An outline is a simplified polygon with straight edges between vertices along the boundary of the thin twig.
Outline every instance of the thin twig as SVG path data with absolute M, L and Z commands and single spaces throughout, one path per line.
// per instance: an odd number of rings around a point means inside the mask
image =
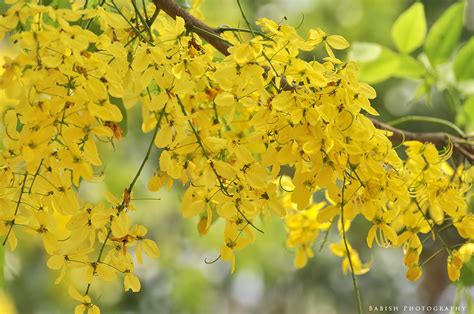
M 162 109 L 158 118 L 156 127 L 155 127 L 153 135 L 150 142 L 145 156 L 134 178 L 130 184 L 128 188 L 128 192 L 131 193 L 132 190 L 142 171 L 145 165 L 149 158 L 154 142 L 154 140 L 156 136 L 160 126 L 161 122 L 162 119 L 166 110 L 166 104 L 163 109 Z
M 221 26 L 216 29 L 219 33 L 229 32 L 228 31 L 232 32 L 236 32 L 251 33 L 261 36 L 266 39 L 271 40 L 271 38 L 269 37 L 264 33 L 260 31 L 240 28 L 230 27 L 225 26 Z
M 343 239 L 349 263 L 351 270 L 351 274 L 354 288 L 355 292 L 357 305 L 358 309 L 358 313 L 361 314 L 363 313 L 362 308 L 362 304 L 361 300 L 360 291 L 354 270 L 354 267 L 352 261 L 351 256 L 346 237 L 345 223 L 344 216 L 344 194 L 345 188 L 346 178 L 344 177 L 343 183 L 341 191 L 341 220 Z
M 444 125 L 452 129 L 456 132 L 458 133 L 458 135 L 464 138 L 466 137 L 465 133 L 457 126 L 453 123 L 449 121 L 435 117 L 426 116 L 408 115 L 410 116 L 406 116 L 395 119 L 391 121 L 387 122 L 388 125 L 393 126 L 408 122 L 427 122 Z
M 28 173 L 25 173 L 24 175 L 24 179 L 22 183 L 22 184 L 18 201 L 17 201 L 14 213 L 14 216 L 11 222 L 7 233 L 3 242 L 3 247 L 6 244 L 13 227 L 15 223 L 15 219 L 19 209 L 24 191 L 28 175 Z
M 240 0 L 237 0 L 237 3 L 242 16 L 247 26 L 251 32 L 254 37 L 255 35 L 255 31 L 254 33 L 253 28 L 251 24 L 246 16 L 246 15 L 240 2 Z
M 132 4 L 134 8 L 136 15 L 140 21 L 144 26 L 146 29 L 151 41 L 153 41 L 153 37 L 152 32 L 148 24 L 147 18 L 144 18 L 140 12 L 135 0 L 132 0 Z M 145 7 L 145 11 L 146 13 L 146 9 Z
M 211 159 L 205 148 L 201 138 L 198 132 L 190 120 L 187 121 L 195 137 L 197 142 L 201 149 L 204 157 L 209 160 Z M 214 165 L 211 162 L 211 169 L 218 180 L 219 186 L 222 192 L 226 196 L 230 197 L 234 196 L 227 191 L 227 187 L 224 184 L 221 177 L 218 173 Z M 260 233 L 264 233 L 264 231 L 256 226 L 249 220 L 241 209 L 237 205 L 236 208 L 238 212 L 244 219 L 247 223 Z M 185 117 L 189 117 L 182 102 L 180 98 L 176 94 L 176 98 L 183 114 Z
M 443 238 L 434 228 L 434 226 L 423 211 L 420 205 L 416 199 L 414 201 L 416 205 L 417 209 L 421 214 L 429 226 L 432 233 L 438 237 L 442 243 L 444 247 L 442 248 L 446 250 L 448 254 L 450 254 L 450 250 L 448 245 L 446 241 Z
M 151 19 L 147 19 L 147 24 L 151 27 L 154 22 L 158 16 L 160 11 L 160 8 L 158 7 L 157 6 L 153 14 L 150 18 Z
M 127 189 L 127 193 L 131 193 L 135 184 L 139 177 L 145 165 L 149 158 L 154 142 L 154 140 L 160 127 L 161 121 L 163 117 L 166 110 L 166 104 L 161 111 L 155 127 L 154 132 L 149 145 L 145 156 L 137 172 L 132 181 Z M 95 263 L 100 263 L 106 244 L 111 235 L 112 231 L 111 226 L 109 226 L 107 234 L 101 247 L 97 258 Z M 117 206 L 117 210 L 119 213 L 125 209 L 126 201 L 124 197 L 121 204 Z M 88 295 L 92 283 L 89 283 L 86 289 L 85 295 Z
M 444 147 L 452 143 L 454 152 L 465 157 L 472 165 L 474 162 L 474 144 L 468 140 L 443 132 L 412 132 L 399 129 L 377 120 L 371 117 L 371 120 L 375 127 L 382 130 L 386 130 L 392 133 L 390 137 L 391 142 L 395 145 L 402 143 L 400 142 L 415 140 L 422 142 L 428 142 L 440 147 Z

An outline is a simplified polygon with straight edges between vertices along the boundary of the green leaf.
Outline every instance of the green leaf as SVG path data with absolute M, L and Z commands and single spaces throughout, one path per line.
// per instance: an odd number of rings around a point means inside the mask
M 121 113 L 123 117 L 121 121 L 120 120 L 119 125 L 122 131 L 122 135 L 125 137 L 127 134 L 128 130 L 127 115 L 127 111 L 124 104 L 122 99 L 120 98 L 116 98 L 112 96 L 109 95 L 109 99 L 111 104 L 115 105 L 119 108 Z
M 426 35 L 427 28 L 423 4 L 418 1 L 399 16 L 392 27 L 391 33 L 393 41 L 400 52 L 408 54 L 422 45 Z
M 359 65 L 359 80 L 369 83 L 378 83 L 383 81 L 395 75 L 399 67 L 400 63 L 400 56 L 386 47 L 381 47 L 381 51 L 379 55 L 375 60 L 368 62 L 361 62 Z
M 469 132 L 473 130 L 474 130 L 474 96 L 470 96 L 472 97 L 467 98 L 462 107 L 457 112 L 456 120 L 456 124 L 457 124 L 463 127 Z
M 426 72 L 426 70 L 422 63 L 414 58 L 408 55 L 400 56 L 400 60 L 398 68 L 394 75 L 401 78 L 420 79 Z
M 465 3 L 456 3 L 449 8 L 432 26 L 427 36 L 425 44 L 425 51 L 430 60 L 433 65 L 439 64 L 447 60 L 457 46 L 463 27 L 463 19 Z
M 460 81 L 474 79 L 474 36 L 460 49 L 455 58 L 454 63 L 454 72 L 457 80 Z
M 474 258 L 471 258 L 470 261 L 464 264 L 461 270 L 461 274 L 460 278 L 459 283 L 464 286 L 473 286 L 474 284 Z
M 374 43 L 362 42 L 353 42 L 351 46 L 348 56 L 349 59 L 359 62 L 368 62 L 376 60 L 380 55 L 382 51 L 382 47 L 378 44 Z

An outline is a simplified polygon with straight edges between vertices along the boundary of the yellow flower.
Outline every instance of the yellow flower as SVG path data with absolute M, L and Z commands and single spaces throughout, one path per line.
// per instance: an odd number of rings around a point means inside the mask
M 422 273 L 422 269 L 420 265 L 418 264 L 412 264 L 408 269 L 406 273 L 406 278 L 411 281 L 416 281 L 421 277 Z
M 336 244 L 336 243 L 331 244 L 330 247 L 331 251 L 337 256 L 344 257 L 342 264 L 342 268 L 344 273 L 353 269 L 354 274 L 361 275 L 367 273 L 370 269 L 370 263 L 366 264 L 363 264 L 359 257 L 357 251 L 353 249 L 351 245 L 348 242 L 347 245 L 349 252 L 349 256 L 344 242 L 341 239 L 341 242 Z M 350 255 L 350 260 L 348 259 Z M 352 268 L 351 266 L 352 263 Z
M 138 263 L 141 264 L 142 262 L 142 252 L 144 251 L 147 256 L 154 258 L 158 258 L 160 255 L 160 251 L 157 245 L 153 240 L 148 239 L 144 238 L 148 231 L 145 226 L 139 225 L 135 225 L 132 229 L 130 234 L 132 238 L 136 239 L 137 243 L 135 251 Z
M 69 286 L 69 295 L 75 300 L 80 302 L 80 304 L 75 307 L 75 309 L 74 313 L 77 314 L 82 314 L 85 312 L 88 314 L 100 314 L 100 310 L 98 306 L 92 303 L 91 299 L 89 295 L 84 295 L 84 296 L 77 291 L 73 286 Z
M 84 284 L 123 279 L 124 290 L 140 291 L 142 285 L 135 273 L 135 262 L 143 263 L 143 253 L 151 257 L 159 257 L 159 246 L 147 236 L 147 227 L 131 223 L 132 193 L 137 194 L 139 176 L 143 176 L 152 162 L 156 163 L 149 174 L 148 189 L 155 191 L 178 180 L 184 190 L 180 210 L 185 219 L 195 217 L 200 235 L 205 235 L 218 220 L 225 224 L 219 256 L 235 268 L 236 252 L 255 242 L 260 218 L 273 213 L 284 220 L 287 233 L 286 245 L 295 251 L 294 266 L 301 269 L 313 255 L 312 245 L 322 231 L 328 231 L 335 221 L 339 231 L 346 231 L 360 214 L 373 224 L 366 237 L 369 248 L 375 241 L 381 246 L 403 245 L 403 263 L 408 267 L 407 278 L 416 281 L 422 274 L 419 258 L 422 248 L 420 236 L 429 232 L 433 223 L 441 224 L 449 218 L 465 243 L 448 258 L 447 268 L 450 280 L 457 280 L 463 263 L 471 258 L 474 233 L 474 215 L 469 212 L 466 196 L 471 189 L 472 171 L 461 166 L 453 170 L 445 161 L 452 156 L 453 144 L 440 151 L 432 144 L 413 141 L 405 142 L 407 160 L 402 161 L 390 140 L 391 132 L 377 129 L 367 114 L 378 115 L 370 101 L 376 97 L 375 89 L 358 80 L 357 65 L 353 62 L 343 63 L 333 51 L 347 48 L 350 44 L 340 35 L 328 35 L 319 28 L 311 29 L 305 39 L 293 27 L 263 18 L 257 22 L 263 33 L 243 42 L 237 35 L 223 35 L 232 45 L 229 56 L 222 57 L 189 28 L 182 17 L 170 18 L 161 11 L 152 25 L 143 25 L 128 1 L 118 13 L 105 6 L 90 6 L 84 10 L 79 2 L 60 8 L 22 1 L 6 0 L 8 7 L 0 19 L 0 39 L 8 32 L 16 52 L 0 64 L 0 114 L 2 127 L 0 151 L 0 231 L 11 249 L 16 249 L 18 233 L 25 231 L 42 238 L 42 246 L 49 255 L 47 267 L 59 271 L 58 284 L 70 269 L 84 271 Z M 88 189 L 83 189 L 84 179 L 92 184 L 110 174 L 100 154 L 125 135 L 127 112 L 133 106 L 140 106 L 142 133 L 158 130 L 138 172 L 119 199 L 106 192 L 106 202 L 86 203 Z M 342 258 L 342 270 L 360 274 L 367 272 L 370 265 L 362 262 L 356 250 L 342 241 L 330 246 L 331 251 Z M 82 295 L 71 286 L 69 293 L 78 303 L 75 313 L 100 313 L 88 294 Z M 299 56 L 316 48 L 322 49 L 325 56 L 308 62 Z M 160 158 L 154 160 L 152 150 L 160 150 Z M 145 10 L 150 17 L 154 9 L 151 3 Z M 336 220 L 342 209 L 346 220 Z
M 428 221 L 426 221 L 422 214 L 413 207 L 415 206 L 411 206 L 403 215 L 403 222 L 407 230 L 398 236 L 398 241 L 397 245 L 404 245 L 408 248 L 416 248 L 421 247 L 422 244 L 419 238 L 418 233 L 428 233 L 431 229 Z
M 416 265 L 419 264 L 419 256 L 421 252 L 421 246 L 420 249 L 414 249 L 412 248 L 408 249 L 408 250 L 404 256 L 404 262 L 405 266 L 410 267 L 411 267 L 416 264 Z
M 301 211 L 290 210 L 285 218 L 285 222 L 287 230 L 287 246 L 291 248 L 297 247 L 297 249 L 294 261 L 295 268 L 301 268 L 305 266 L 308 259 L 314 256 L 314 254 L 311 248 L 311 244 L 316 240 L 321 230 L 326 230 L 330 227 L 330 223 L 318 223 L 317 218 L 318 214 L 322 207 L 326 204 L 323 202 L 313 204 L 305 210 Z
M 244 219 L 240 218 L 236 216 L 235 219 L 226 222 L 224 234 L 225 243 L 221 246 L 220 255 L 223 260 L 231 262 L 231 272 L 233 273 L 235 270 L 235 255 L 234 251 L 241 249 L 245 247 L 251 243 L 255 241 L 255 235 L 253 231 L 249 225 L 245 223 Z
M 139 279 L 132 273 L 128 271 L 129 272 L 126 272 L 124 279 L 124 289 L 125 291 L 132 290 L 133 292 L 137 292 L 140 291 L 141 287 L 141 285 Z
M 388 210 L 383 212 L 374 218 L 375 223 L 370 229 L 368 233 L 367 240 L 368 248 L 372 247 L 373 242 L 375 238 L 378 245 L 384 247 L 389 247 L 398 244 L 398 238 L 397 234 L 393 228 L 389 225 L 393 220 L 397 212 L 394 210 Z
M 461 270 L 463 263 L 460 252 L 456 250 L 453 250 L 448 257 L 447 262 L 447 270 L 449 278 L 452 282 L 459 280 L 460 274 L 461 274 Z
M 308 259 L 314 256 L 314 254 L 310 248 L 305 246 L 301 246 L 297 251 L 294 260 L 294 267 L 298 269 L 306 266 Z
M 252 61 L 256 58 L 261 55 L 263 48 L 261 41 L 262 41 L 260 35 L 253 38 L 247 43 L 239 43 L 228 49 L 231 55 L 238 64 L 243 64 Z
M 55 270 L 60 270 L 60 274 L 55 281 L 55 284 L 59 284 L 64 277 L 68 268 L 81 267 L 88 259 L 88 255 L 92 250 L 87 248 L 87 249 L 81 248 L 83 249 L 74 248 L 73 250 L 65 251 L 64 254 L 55 254 L 48 258 L 47 263 L 48 268 Z

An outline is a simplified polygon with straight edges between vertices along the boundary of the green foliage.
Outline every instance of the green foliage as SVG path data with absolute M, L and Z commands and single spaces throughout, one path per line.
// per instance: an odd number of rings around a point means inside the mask
M 458 81 L 463 81 L 467 80 L 474 79 L 474 38 L 471 38 L 459 51 L 455 58 L 454 65 L 454 72 Z
M 459 283 L 463 286 L 474 286 L 474 259 L 471 259 L 469 262 L 464 264 L 461 270 L 461 274 Z
M 398 69 L 395 71 L 394 76 L 404 78 L 418 79 L 423 77 L 426 71 L 422 63 L 409 55 L 400 55 L 399 60 Z
M 395 45 L 401 54 L 392 51 L 385 47 L 372 43 L 354 43 L 349 56 L 360 63 L 360 78 L 370 83 L 378 83 L 392 77 L 415 79 L 431 78 L 436 80 L 436 71 L 438 66 L 447 61 L 458 46 L 463 25 L 463 14 L 465 5 L 462 1 L 453 5 L 434 23 L 427 36 L 423 52 L 416 57 L 408 55 L 422 45 L 426 34 L 426 20 L 422 3 L 415 3 L 396 20 L 392 28 L 392 38 Z M 470 60 L 474 60 L 474 39 L 471 39 L 459 52 L 456 57 L 453 68 L 458 81 L 468 80 L 474 77 L 474 63 Z M 420 62 L 424 55 L 428 57 L 426 62 Z M 440 78 L 444 78 L 445 67 Z
M 400 16 L 395 22 L 391 32 L 393 41 L 400 52 L 405 53 L 410 53 L 422 45 L 426 35 L 426 21 L 423 4 L 419 2 L 417 2 L 404 12 Z
M 465 22 L 464 15 L 466 5 L 464 1 L 459 1 L 448 8 L 433 24 L 428 32 L 423 49 L 419 54 L 413 52 L 422 45 L 426 35 L 426 21 L 423 5 L 417 2 L 400 15 L 392 27 L 392 39 L 400 54 L 376 43 L 354 43 L 348 57 L 358 62 L 360 67 L 359 79 L 372 83 L 380 83 L 391 78 L 398 78 L 418 81 L 419 85 L 414 98 L 425 98 L 428 104 L 432 103 L 433 93 L 439 93 L 445 97 L 442 101 L 456 117 L 456 122 L 468 131 L 472 131 L 474 127 L 474 102 L 473 98 L 474 90 L 474 38 L 470 38 L 467 42 L 462 39 L 463 26 Z
M 428 34 L 424 48 L 426 53 L 432 64 L 436 65 L 445 62 L 451 55 L 458 44 L 462 30 L 463 24 L 464 3 L 456 3 L 449 8 L 433 25 Z
M 456 118 L 456 123 L 467 128 L 468 131 L 473 131 L 474 121 L 474 96 L 470 96 L 472 97 L 467 98 L 462 107 L 458 112 Z
M 351 49 L 349 53 L 349 59 L 356 60 L 360 62 L 370 62 L 376 60 L 380 55 L 382 51 L 381 45 L 375 43 L 359 42 L 355 42 L 351 45 Z
M 381 82 L 393 76 L 399 68 L 400 60 L 398 54 L 387 48 L 376 44 L 366 43 L 354 43 L 350 56 L 353 59 L 361 63 L 359 78 L 364 81 L 370 83 L 376 83 Z

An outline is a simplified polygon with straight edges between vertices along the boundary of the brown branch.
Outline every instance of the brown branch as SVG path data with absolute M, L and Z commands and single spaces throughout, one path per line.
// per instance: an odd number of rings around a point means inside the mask
M 440 147 L 446 146 L 451 142 L 455 153 L 464 156 L 472 165 L 474 162 L 474 144 L 468 143 L 465 139 L 443 132 L 412 132 L 399 129 L 388 125 L 373 118 L 371 120 L 376 128 L 389 131 L 393 133 L 390 139 L 394 145 L 400 144 L 404 141 L 416 140 L 422 142 L 428 142 Z
M 412 132 L 399 129 L 388 125 L 373 118 L 371 120 L 376 128 L 389 131 L 393 133 L 390 139 L 394 145 L 398 145 L 404 141 L 415 140 L 422 142 L 429 142 L 434 144 L 439 147 L 447 146 L 450 143 L 452 143 L 455 154 L 463 156 L 472 164 L 474 163 L 474 145 L 459 137 L 442 132 Z M 177 15 L 184 19 L 187 30 L 197 33 L 201 37 L 225 56 L 229 55 L 228 48 L 232 46 L 221 37 L 219 30 L 211 27 L 195 17 L 177 4 L 172 0 L 153 0 L 156 6 L 161 9 L 174 19 Z
M 209 26 L 203 22 L 192 15 L 172 0 L 153 0 L 155 5 L 166 13 L 171 17 L 175 19 L 178 16 L 183 18 L 185 22 L 185 26 L 188 31 L 191 31 L 197 34 L 224 55 L 226 56 L 230 54 L 227 49 L 231 46 L 228 42 L 221 38 L 218 30 Z

